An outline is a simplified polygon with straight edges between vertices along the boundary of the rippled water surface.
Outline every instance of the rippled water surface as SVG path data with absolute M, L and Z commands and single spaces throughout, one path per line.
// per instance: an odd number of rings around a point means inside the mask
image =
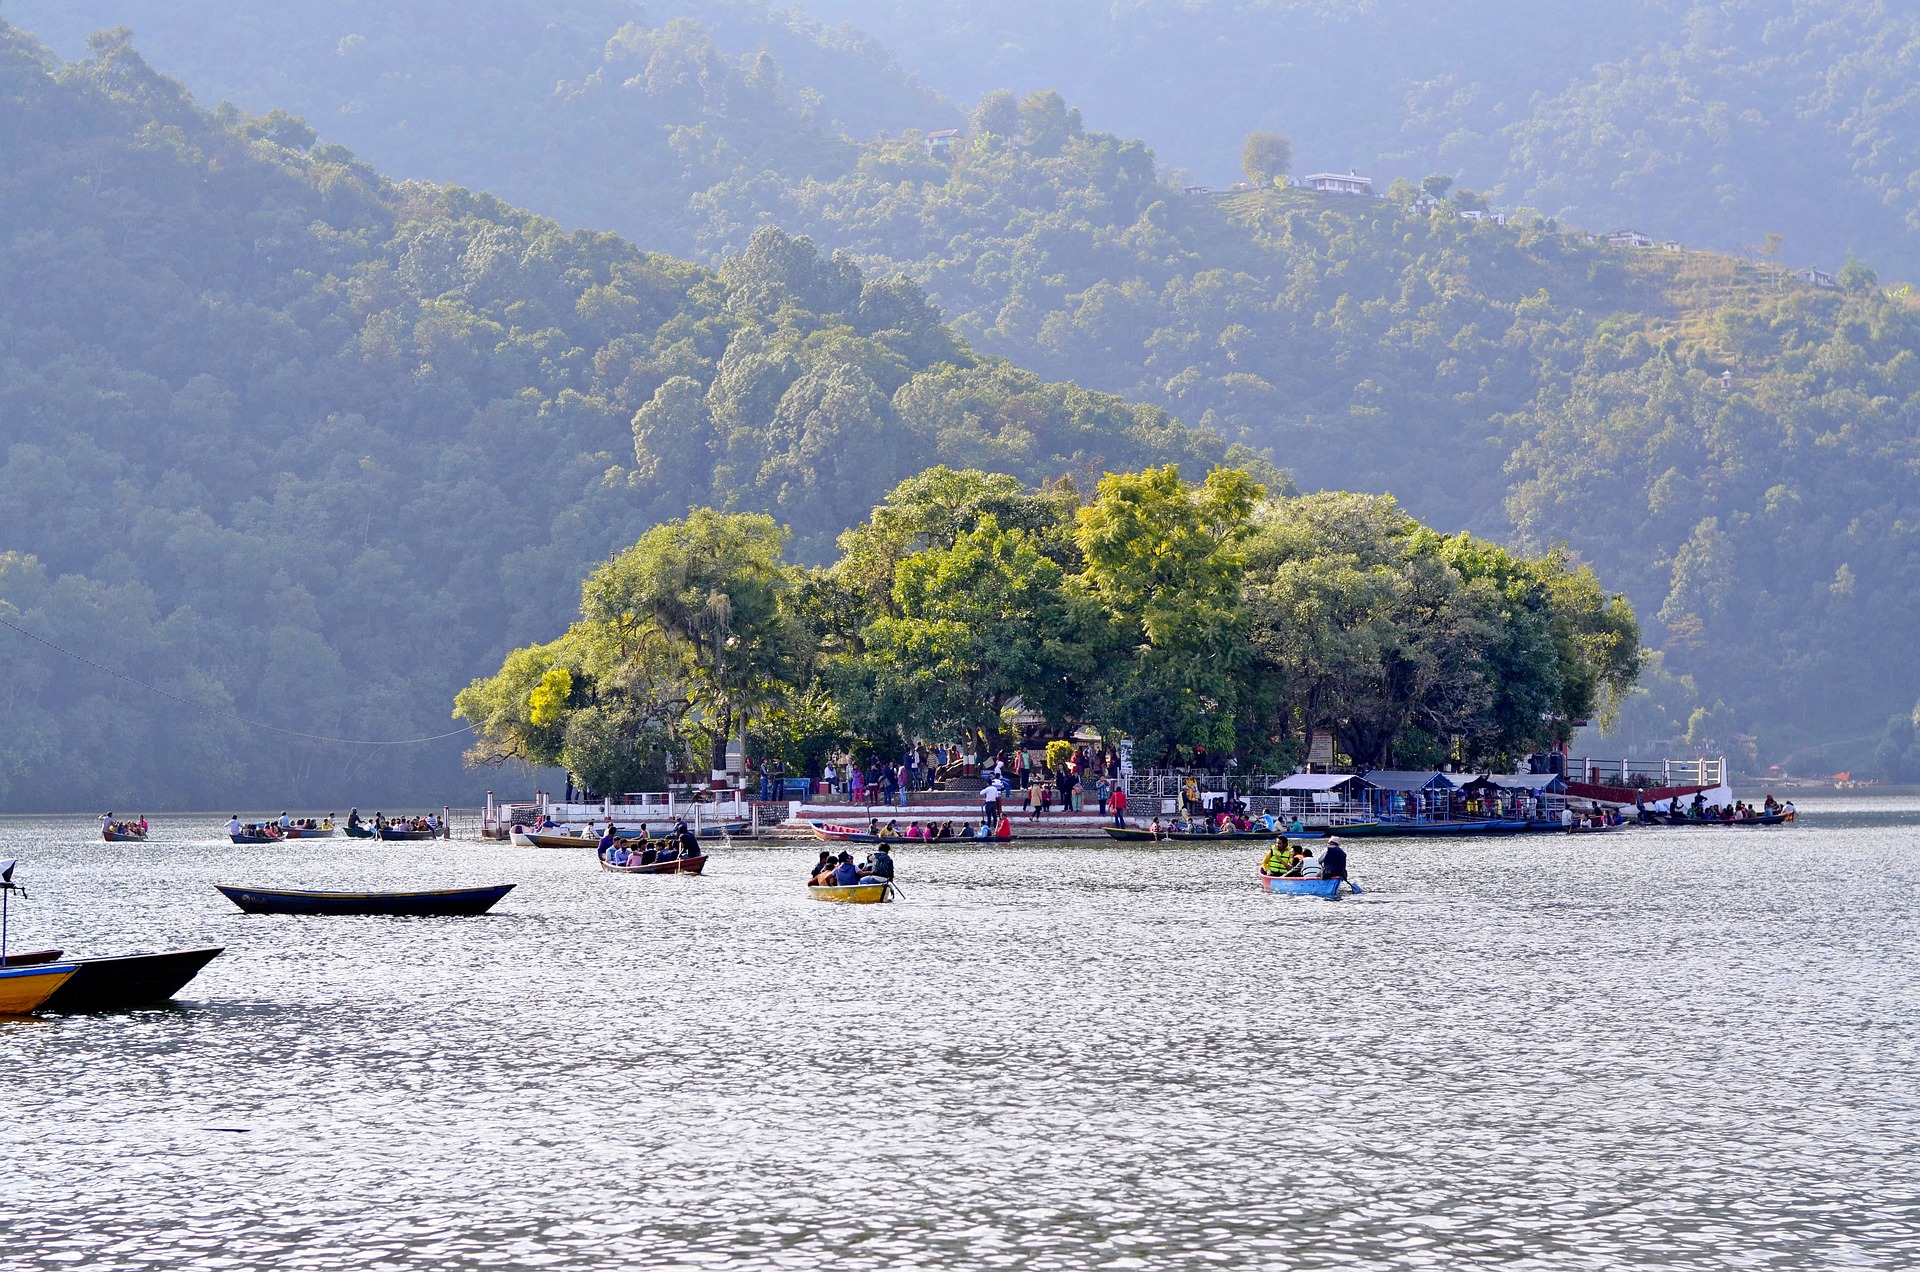
M 501 1267 L 1181 1268 L 1222 1266 L 1911 1267 L 1920 1264 L 1920 997 L 1914 981 L 1920 804 L 1811 802 L 1799 827 L 1355 846 L 1352 870 L 1368 895 L 1335 903 L 1262 895 L 1247 851 L 1170 852 L 1094 845 L 901 851 L 902 904 L 826 906 L 804 896 L 805 846 L 734 847 L 701 879 L 607 876 L 586 853 L 483 845 L 225 845 L 212 818 L 162 821 L 148 846 L 102 845 L 89 820 L 0 819 L 0 857 L 18 855 L 30 898 L 13 911 L 13 944 L 94 955 L 211 942 L 228 947 L 171 1008 L 0 1023 L 6 1213 L 0 1267 Z M 518 881 L 492 917 L 445 921 L 241 916 L 210 882 L 414 888 Z

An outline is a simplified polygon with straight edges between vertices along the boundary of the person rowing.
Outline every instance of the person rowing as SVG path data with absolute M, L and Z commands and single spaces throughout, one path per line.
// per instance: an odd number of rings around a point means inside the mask
M 1320 877 L 1343 881 L 1347 881 L 1347 856 L 1338 837 L 1332 837 L 1328 841 L 1321 857 L 1320 866 Z

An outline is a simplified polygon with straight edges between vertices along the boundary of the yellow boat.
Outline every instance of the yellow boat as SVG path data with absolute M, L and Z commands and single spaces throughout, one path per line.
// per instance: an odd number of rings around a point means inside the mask
M 55 963 L 0 968 L 0 1015 L 22 1015 L 33 1011 L 45 1003 L 79 969 L 75 963 Z
M 857 883 L 849 885 L 809 885 L 808 890 L 813 899 L 820 901 L 860 904 L 874 904 L 891 900 L 892 884 L 886 881 Z

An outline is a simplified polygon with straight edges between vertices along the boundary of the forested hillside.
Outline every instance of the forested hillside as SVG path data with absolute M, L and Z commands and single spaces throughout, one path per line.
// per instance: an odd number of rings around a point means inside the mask
M 1909 299 L 1854 261 L 1830 288 L 1798 277 L 1813 248 L 1793 234 L 1750 255 L 1606 246 L 1543 213 L 1486 221 L 1487 191 L 1463 182 L 1394 183 L 1378 201 L 1270 188 L 1197 196 L 1143 144 L 1091 125 L 1118 108 L 1111 83 L 1094 87 L 1085 113 L 1059 94 L 989 92 L 969 109 L 964 135 L 935 154 L 917 129 L 959 118 L 867 39 L 755 4 L 710 2 L 639 11 L 501 0 L 494 25 L 397 16 L 354 4 L 321 18 L 278 0 L 256 11 L 254 34 L 215 21 L 240 11 L 226 0 L 88 0 L 72 13 L 145 19 L 180 48 L 190 18 L 205 39 L 182 55 L 223 93 L 243 68 L 255 94 L 266 64 L 366 109 L 327 107 L 327 135 L 376 137 L 423 164 L 443 162 L 584 224 L 786 270 L 787 239 L 752 237 L 771 224 L 845 251 L 871 276 L 917 280 L 969 345 L 1052 378 L 1154 404 L 1227 441 L 1266 449 L 1305 486 L 1391 491 L 1416 517 L 1537 548 L 1565 539 L 1630 589 L 1661 658 L 1627 719 L 1633 740 L 1838 768 L 1865 758 L 1889 713 L 1920 698 L 1920 678 L 1887 632 L 1914 618 L 1907 531 L 1916 490 L 1906 375 L 1917 345 Z M 1507 13 L 1510 29 L 1403 6 L 1205 5 L 1148 5 L 918 8 L 907 49 L 969 48 L 968 73 L 995 76 L 1065 49 L 1091 67 L 1109 54 L 1087 33 L 1155 20 L 1129 57 L 1216 30 L 1231 37 L 1205 53 L 1208 95 L 1308 93 L 1320 111 L 1338 114 L 1334 44 L 1359 40 L 1370 55 L 1337 63 L 1352 92 L 1376 101 L 1423 47 L 1478 86 L 1422 116 L 1454 146 L 1505 146 L 1522 122 L 1500 95 L 1527 75 L 1579 77 L 1675 31 L 1676 15 L 1649 3 L 1632 30 L 1614 14 Z M 1761 17 L 1783 89 L 1765 111 L 1712 116 L 1769 137 L 1761 164 L 1854 153 L 1810 140 L 1851 93 L 1873 96 L 1874 161 L 1896 172 L 1902 91 L 1883 71 L 1902 55 L 1845 52 L 1903 29 L 1901 16 L 1874 9 L 1856 27 L 1815 21 L 1853 6 L 1698 8 L 1669 70 L 1717 48 L 1716 73 L 1732 76 Z M 698 376 L 646 385 L 638 470 L 656 483 L 732 493 L 753 470 L 752 500 L 773 500 L 777 466 L 732 456 L 772 407 L 716 408 Z M 1858 173 L 1801 181 L 1772 167 L 1767 197 L 1827 199 L 1833 226 L 1875 226 L 1894 204 L 1854 207 Z M 1681 181 L 1689 196 L 1759 178 L 1745 142 Z M 1596 130 L 1586 165 L 1631 178 L 1643 134 Z M 1785 116 L 1803 77 L 1841 63 L 1821 116 Z M 1295 132 L 1296 172 L 1326 165 L 1325 139 L 1270 111 L 1253 120 Z M 718 384 L 747 385 L 765 353 L 743 344 L 718 362 Z M 357 29 L 383 22 L 386 71 L 355 69 Z M 842 262 L 797 267 L 815 296 L 846 293 Z M 577 50 L 550 99 L 530 70 L 560 46 Z M 1659 142 L 1682 160 L 1733 135 L 1709 130 Z M 1133 85 L 1134 110 L 1183 65 L 1171 55 Z M 1456 167 L 1443 150 L 1399 152 L 1406 174 Z M 412 102 L 409 75 L 458 80 L 461 89 Z M 895 409 L 933 410 L 925 379 L 890 396 Z M 1244 70 L 1279 49 L 1305 78 Z M 1694 210 L 1720 228 L 1737 224 L 1736 198 Z M 1494 48 L 1537 51 L 1488 69 L 1471 60 Z M 462 94 L 496 99 L 497 119 L 464 109 Z M 946 419 L 980 419 L 980 409 L 947 396 Z M 1462 132 L 1451 114 L 1484 108 L 1486 126 Z M 817 557 L 825 540 L 801 521 L 802 542 Z M 990 55 L 967 42 L 1004 34 Z M 686 8 L 714 25 L 669 21 Z
M 0 616 L 103 664 L 204 706 L 310 735 L 396 740 L 446 732 L 452 691 L 574 607 L 590 564 L 695 502 L 773 512 L 793 528 L 801 558 L 823 558 L 837 533 L 903 476 L 940 460 L 996 468 L 1029 481 L 1171 459 L 1203 463 L 1222 447 L 1150 408 L 1056 384 L 969 352 L 910 283 L 877 280 L 772 230 L 718 272 L 555 223 L 456 187 L 393 183 L 288 115 L 206 114 L 116 37 L 101 38 L 87 62 L 59 67 L 31 38 L 0 24 L 0 554 Z M 0 799 L 7 807 L 237 804 L 244 796 L 367 801 L 476 790 L 486 779 L 459 775 L 460 741 L 382 751 L 319 745 L 194 713 L 3 630 L 7 675 L 0 679 Z
M 1106 128 L 1147 139 L 1165 158 L 1217 186 L 1237 178 L 1241 137 L 1257 128 L 1291 135 L 1304 171 L 1357 169 L 1383 178 L 1443 171 L 1501 201 L 1603 230 L 1625 224 L 1701 246 L 1738 251 L 1779 232 L 1798 259 L 1835 268 L 1852 252 L 1906 278 L 1920 272 L 1920 100 L 1915 91 L 1920 12 L 1875 0 L 1625 0 L 1621 3 L 1435 5 L 1413 0 L 1128 0 L 1062 0 L 1044 5 L 991 0 L 815 0 L 811 12 L 869 29 L 939 89 L 970 100 L 995 87 L 1057 88 Z
M 10 0 L 0 10 L 69 57 L 81 55 L 88 34 L 127 24 L 150 62 L 187 83 L 208 105 L 225 98 L 258 113 L 285 109 L 391 176 L 466 184 L 533 208 L 571 228 L 615 230 L 654 250 L 692 255 L 705 222 L 695 198 L 720 181 L 751 178 L 774 184 L 849 171 L 858 156 L 851 140 L 891 129 L 957 127 L 965 116 L 904 71 L 869 36 L 812 25 L 797 13 L 743 0 L 639 5 L 631 0 L 495 0 L 459 5 L 384 4 L 355 0 L 317 5 L 298 0 L 237 4 L 222 0 L 90 0 L 44 5 Z M 699 23 L 678 16 L 683 9 L 708 19 Z

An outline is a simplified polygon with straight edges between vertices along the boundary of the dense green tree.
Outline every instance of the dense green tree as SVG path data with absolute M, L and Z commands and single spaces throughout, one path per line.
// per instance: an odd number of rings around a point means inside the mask
M 1290 173 L 1292 166 L 1292 146 L 1289 138 L 1272 132 L 1256 131 L 1248 135 L 1242 149 L 1241 168 L 1248 182 L 1257 187 L 1270 186 L 1283 179 Z

